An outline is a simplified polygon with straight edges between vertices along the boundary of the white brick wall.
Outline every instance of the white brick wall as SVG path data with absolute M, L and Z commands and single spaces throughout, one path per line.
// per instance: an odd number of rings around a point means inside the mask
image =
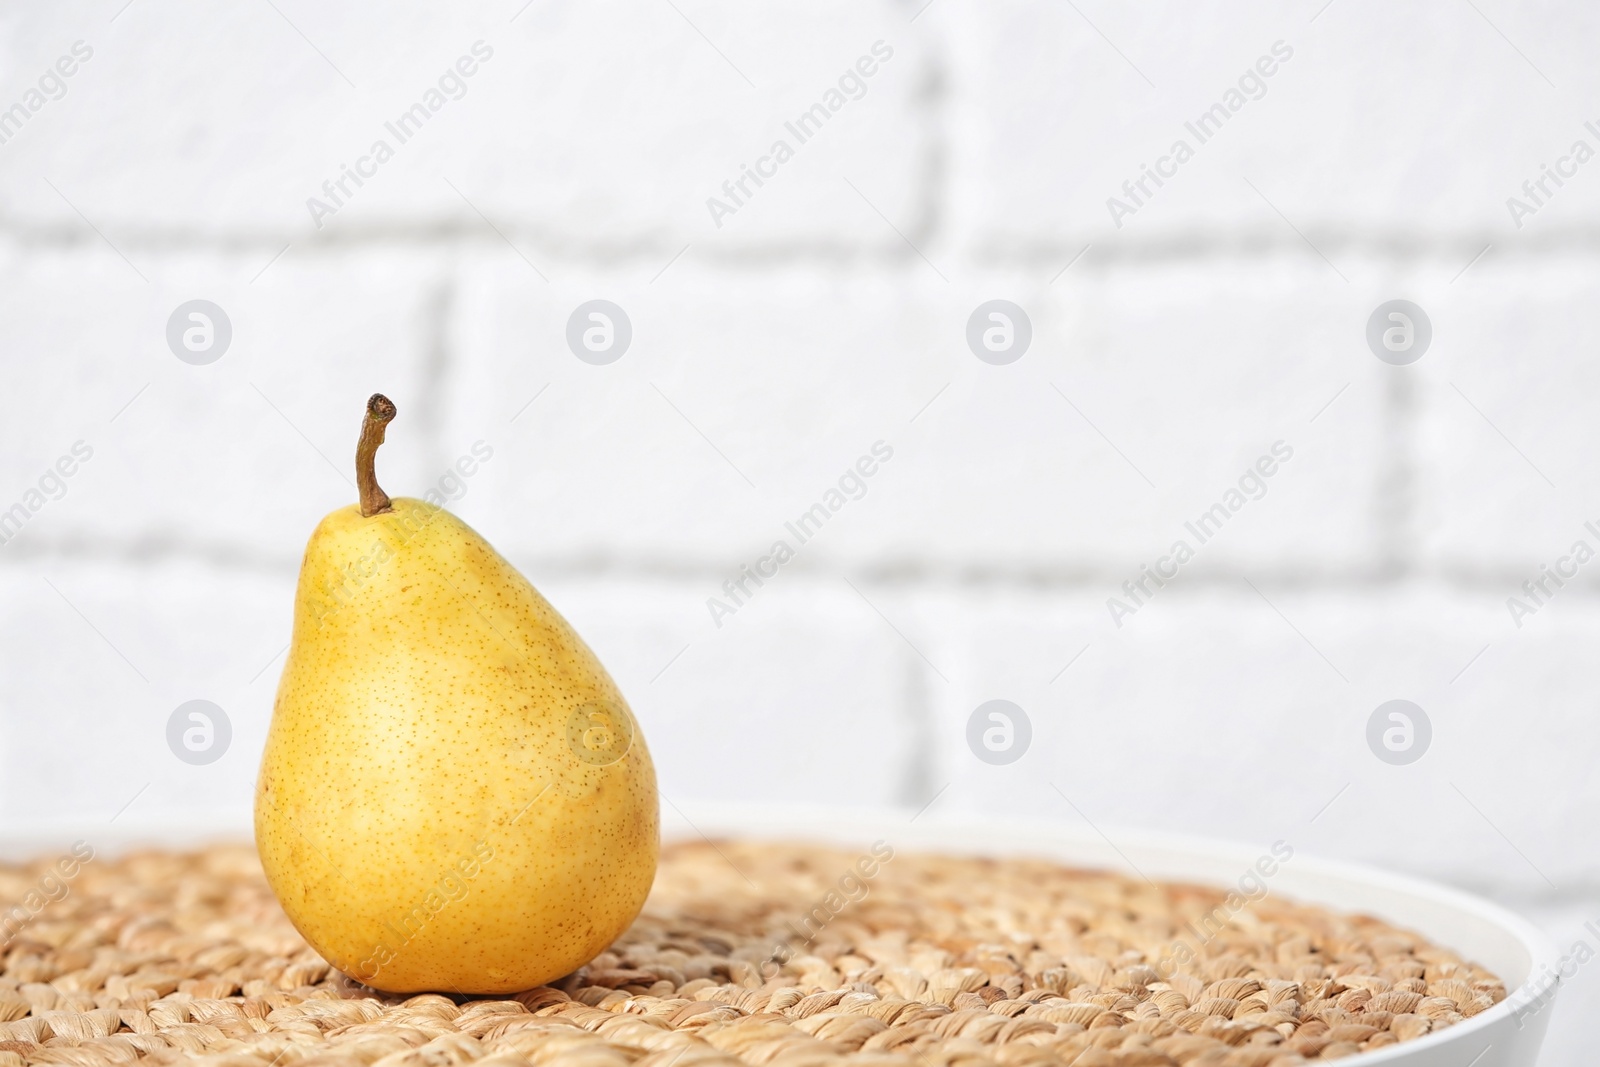
M 1267 840 L 1440 877 L 1508 900 L 1564 939 L 1600 911 L 1600 841 L 1593 830 L 1600 569 L 1587 567 L 1518 628 L 1505 601 L 1600 521 L 1591 340 L 1600 281 L 1600 162 L 1587 162 L 1517 228 L 1505 203 L 1596 124 L 1595 14 L 1578 4 L 1385 6 L 1372 0 L 1157 8 L 952 0 L 761 6 L 549 2 L 333 9 L 110 2 L 0 14 L 0 115 L 81 39 L 94 53 L 0 150 L 0 511 L 19 501 L 80 440 L 94 452 L 0 553 L 0 821 L 12 831 L 117 813 L 146 823 L 243 825 L 302 547 L 317 518 L 352 499 L 350 456 L 365 395 L 382 388 L 402 409 L 379 463 L 388 489 L 419 496 L 480 440 L 494 450 L 452 505 L 522 568 L 591 640 L 635 703 L 671 800 L 933 803 L 925 817 L 1022 815 Z M 1169 585 L 1118 628 L 1105 605 L 1281 439 L 1295 454 Z M 716 626 L 706 604 L 881 439 L 894 455 L 749 604 Z M 1280 39 L 1294 54 L 1120 229 L 1105 204 Z M 319 228 L 305 204 L 480 39 L 494 55 Z M 719 228 L 706 205 L 880 39 L 895 54 Z M 981 764 L 965 746 L 967 716 L 994 697 L 1017 701 L 1034 723 L 1032 750 L 1009 767 Z M 179 763 L 163 740 L 171 710 L 196 697 L 224 706 L 235 728 L 230 752 L 208 767 Z M 1379 363 L 1363 340 L 1373 307 L 1401 296 L 1428 310 L 1433 347 L 1410 368 Z M 1366 749 L 1367 716 L 1392 697 L 1424 706 L 1435 738 L 1421 762 L 1389 767 Z M 167 317 L 196 297 L 221 304 L 234 326 L 231 349 L 209 367 L 180 363 L 165 343 Z M 580 363 L 563 341 L 572 309 L 600 297 L 627 309 L 632 348 L 608 367 Z M 1033 347 L 1009 367 L 979 362 L 963 337 L 972 309 L 996 297 L 1024 306 Z M 1548 1063 L 1578 1063 L 1593 976 L 1582 974 L 1559 1011 Z

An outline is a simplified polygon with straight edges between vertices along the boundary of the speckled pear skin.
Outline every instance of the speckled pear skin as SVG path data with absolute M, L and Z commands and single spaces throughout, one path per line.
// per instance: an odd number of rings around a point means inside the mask
M 633 715 L 599 660 L 551 605 L 474 531 L 447 511 L 415 499 L 396 498 L 391 512 L 363 518 L 355 505 L 333 512 L 320 523 L 307 545 L 296 596 L 293 633 L 262 760 L 255 805 L 255 836 L 267 879 L 295 927 L 331 964 L 365 984 L 391 992 L 501 993 L 525 990 L 572 972 L 604 950 L 637 916 L 652 884 L 660 847 L 655 770 Z

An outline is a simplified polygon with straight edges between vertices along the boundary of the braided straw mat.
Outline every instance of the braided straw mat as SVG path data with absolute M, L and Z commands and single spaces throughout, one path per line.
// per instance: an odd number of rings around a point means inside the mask
M 1232 1065 L 1275 1067 L 1354 1054 L 1444 1028 L 1504 998 L 1495 977 L 1416 936 L 1375 921 L 1267 898 L 1231 911 L 1226 892 L 1068 869 L 1044 862 L 903 855 L 858 866 L 864 855 L 809 846 L 707 842 L 666 847 L 653 896 L 630 931 L 589 966 L 551 985 L 502 999 L 378 994 L 331 970 L 293 930 L 265 883 L 253 849 L 232 845 L 191 853 L 148 852 L 89 862 L 6 943 L 0 991 L 0 1065 L 157 1063 L 446 1065 L 459 1063 L 677 1067 L 706 1065 L 945 1064 Z M 45 861 L 0 868 L 0 900 L 17 901 L 41 885 L 59 890 Z M 1196 948 L 1191 963 L 1157 972 L 1177 938 Z

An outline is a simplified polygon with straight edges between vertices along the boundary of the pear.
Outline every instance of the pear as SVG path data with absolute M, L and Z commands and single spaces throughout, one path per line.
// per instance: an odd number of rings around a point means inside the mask
M 380 991 L 491 994 L 525 990 L 570 973 L 602 952 L 636 918 L 651 887 L 659 852 L 659 812 L 653 764 L 630 708 L 601 663 L 559 613 L 477 533 L 440 506 L 414 499 L 390 499 L 377 484 L 373 459 L 396 408 L 386 397 L 371 397 L 356 454 L 361 505 L 338 509 L 322 519 L 307 544 L 296 593 L 292 638 L 275 702 L 257 786 L 254 831 L 266 877 L 294 926 L 335 968 Z

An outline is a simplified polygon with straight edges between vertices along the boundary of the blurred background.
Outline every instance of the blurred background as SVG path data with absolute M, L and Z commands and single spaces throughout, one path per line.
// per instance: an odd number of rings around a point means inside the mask
M 1442 879 L 1511 904 L 1569 948 L 1600 915 L 1600 677 L 1600 467 L 1593 340 L 1600 289 L 1600 12 L 1580 4 L 1347 0 L 1139 7 L 1094 0 L 893 0 L 735 5 L 698 0 L 400 5 L 111 0 L 6 9 L 0 27 L 0 822 L 13 836 L 86 825 L 247 832 L 253 779 L 289 632 L 299 553 L 321 515 L 355 500 L 352 454 L 366 395 L 381 388 L 399 407 L 378 471 L 394 495 L 436 493 L 510 558 L 583 633 L 621 683 L 648 735 L 668 803 L 895 805 L 920 819 L 1045 820 L 1264 841 Z M 1564 995 L 1546 1063 L 1576 1060 L 1600 975 L 1582 969 Z M 211 726 L 184 742 L 194 700 Z

